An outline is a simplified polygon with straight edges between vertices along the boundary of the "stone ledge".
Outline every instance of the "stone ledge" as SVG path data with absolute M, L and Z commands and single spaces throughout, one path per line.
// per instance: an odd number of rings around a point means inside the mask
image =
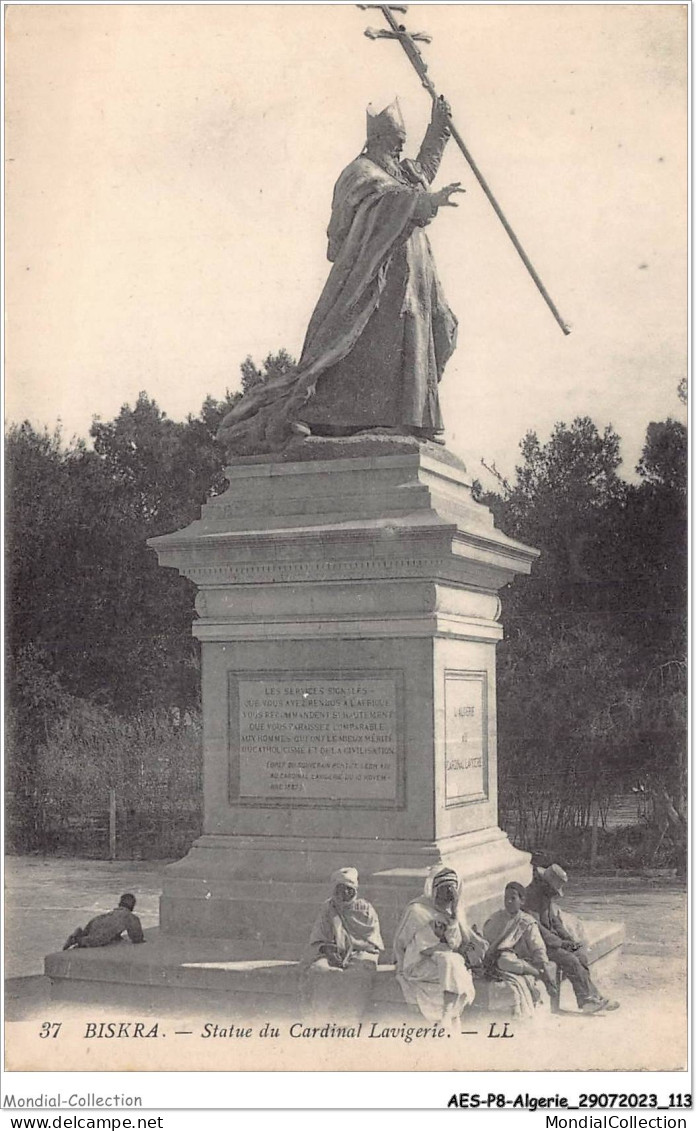
M 271 1009 L 279 1014 L 297 1009 L 299 964 L 296 958 L 260 954 L 257 945 L 244 946 L 230 940 L 166 936 L 154 929 L 146 932 L 147 944 L 136 946 L 126 942 L 109 947 L 90 950 L 74 950 L 47 955 L 44 972 L 51 982 L 53 1000 L 140 1006 L 143 1010 L 179 1006 L 224 1010 L 247 1008 L 256 1012 Z M 591 967 L 605 972 L 608 958 L 617 957 L 624 938 L 624 926 L 618 923 L 584 920 Z M 383 963 L 378 966 L 374 990 L 375 1008 L 404 1007 L 402 991 L 395 978 L 393 964 Z M 478 988 L 476 1006 L 487 1012 L 510 1012 L 512 1002 L 510 993 L 503 983 L 482 983 Z

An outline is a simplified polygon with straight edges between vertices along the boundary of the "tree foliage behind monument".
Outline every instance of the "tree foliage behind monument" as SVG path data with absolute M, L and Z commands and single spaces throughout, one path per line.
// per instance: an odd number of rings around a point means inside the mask
M 659 809 L 669 797 L 677 813 L 685 816 L 687 524 L 686 475 L 686 428 L 674 420 L 650 425 L 637 471 L 643 482 L 632 484 L 619 478 L 619 439 L 610 427 L 600 433 L 590 419 L 580 417 L 569 426 L 559 423 L 545 445 L 531 432 L 521 442 L 522 459 L 513 484 L 503 484 L 502 492 L 486 496 L 501 529 L 543 551 L 531 578 L 517 580 L 504 596 L 506 639 L 499 649 L 499 735 L 501 800 L 521 839 L 529 846 L 552 844 L 589 825 L 595 805 L 602 814 L 617 794 L 642 789 Z
M 154 745 L 178 750 L 183 737 L 176 720 L 194 719 L 199 705 L 200 677 L 197 643 L 190 637 L 194 587 L 174 571 L 161 571 L 146 539 L 184 526 L 196 517 L 207 495 L 225 489 L 224 452 L 215 439 L 222 418 L 242 394 L 228 392 L 222 401 L 207 396 L 198 415 L 175 423 L 144 392 L 108 423 L 95 419 L 90 432 L 93 448 L 82 441 L 65 441 L 59 429 L 39 431 L 28 422 L 10 427 L 6 437 L 6 545 L 7 773 L 10 841 L 23 850 L 53 845 L 47 818 L 57 811 L 57 793 L 64 789 L 63 810 L 67 818 L 81 792 L 56 770 L 67 742 L 96 772 L 83 775 L 82 803 L 106 812 L 109 787 L 119 780 L 124 815 L 135 797 L 129 781 L 139 775 L 142 751 L 132 735 L 159 734 Z M 257 383 L 294 361 L 282 349 L 257 367 L 247 358 L 242 378 Z M 115 733 L 123 735 L 121 763 L 114 768 Z M 170 771 L 162 764 L 161 778 Z

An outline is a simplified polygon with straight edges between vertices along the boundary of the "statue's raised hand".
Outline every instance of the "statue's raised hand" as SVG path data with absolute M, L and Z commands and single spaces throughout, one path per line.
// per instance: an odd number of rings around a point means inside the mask
M 465 193 L 467 190 L 461 187 L 461 182 L 455 182 L 444 187 L 438 191 L 432 194 L 434 201 L 438 207 L 446 206 L 453 207 L 458 207 L 457 202 L 450 200 L 450 196 L 456 193 Z
M 432 121 L 437 123 L 443 127 L 448 128 L 452 113 L 451 106 L 441 94 L 435 102 L 433 102 L 432 113 Z

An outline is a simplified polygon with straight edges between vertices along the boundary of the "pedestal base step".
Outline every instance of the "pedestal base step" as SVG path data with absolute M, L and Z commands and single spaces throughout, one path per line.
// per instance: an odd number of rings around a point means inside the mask
M 263 956 L 241 950 L 240 945 L 229 940 L 173 937 L 154 929 L 146 932 L 147 943 L 135 946 L 126 942 L 103 948 L 65 951 L 45 957 L 45 975 L 50 979 L 52 1000 L 77 1002 L 132 1009 L 142 1012 L 193 1013 L 242 1017 L 297 1017 L 299 1009 L 299 964 L 295 958 Z M 623 924 L 587 920 L 585 924 L 592 975 L 605 976 L 624 939 Z M 377 1010 L 404 1008 L 403 995 L 390 963 L 378 966 L 374 984 L 374 1002 Z M 488 1012 L 510 1012 L 513 998 L 504 983 L 483 983 L 477 992 L 476 1006 Z M 562 1003 L 572 1007 L 572 989 L 566 982 L 562 990 Z

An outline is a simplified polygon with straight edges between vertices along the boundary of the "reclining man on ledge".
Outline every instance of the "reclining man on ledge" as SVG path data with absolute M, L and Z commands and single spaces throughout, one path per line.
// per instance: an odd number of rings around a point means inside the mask
M 573 988 L 579 1009 L 586 1014 L 619 1009 L 619 1003 L 604 997 L 591 980 L 587 953 L 583 945 L 581 924 L 572 916 L 561 912 L 557 901 L 563 894 L 569 877 L 559 865 L 553 864 L 541 872 L 534 870 L 534 877 L 525 894 L 525 908 L 539 921 L 540 931 L 550 961 L 556 964 L 558 971 L 567 977 Z
M 555 999 L 557 992 L 554 975 L 540 931 L 539 925 L 533 916 L 525 911 L 525 888 L 516 881 L 506 884 L 504 895 L 504 908 L 496 912 L 484 925 L 483 933 L 489 945 L 483 963 L 483 971 L 487 978 L 507 984 L 513 993 L 513 1017 L 523 1019 L 531 1017 L 548 1006 L 548 997 Z M 548 995 L 543 990 L 545 985 Z
M 78 948 L 89 948 L 105 946 L 121 940 L 125 930 L 132 943 L 141 943 L 145 941 L 140 920 L 133 912 L 136 901 L 135 896 L 130 893 L 124 893 L 120 898 L 118 906 L 110 912 L 95 917 L 87 923 L 85 928 L 78 927 L 65 942 L 63 950 Z
M 331 875 L 332 895 L 325 902 L 316 920 L 310 936 L 309 948 L 303 960 L 300 988 L 305 1008 L 315 1016 L 327 1020 L 336 1015 L 342 1018 L 359 1020 L 370 1001 L 373 981 L 380 952 L 384 949 L 377 913 L 369 902 L 358 897 L 358 873 L 354 867 L 343 867 Z

